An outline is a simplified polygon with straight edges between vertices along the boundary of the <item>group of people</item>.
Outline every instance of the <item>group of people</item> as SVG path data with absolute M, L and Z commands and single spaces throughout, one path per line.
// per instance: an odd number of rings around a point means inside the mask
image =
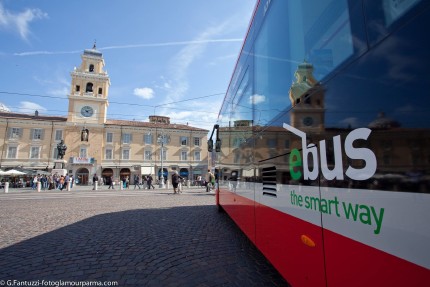
M 205 177 L 205 181 L 203 182 L 200 175 L 197 179 L 197 184 L 200 186 L 205 186 L 207 192 L 215 188 L 215 177 L 213 173 L 212 173 L 209 168 Z M 172 183 L 174 194 L 178 194 L 182 192 L 181 189 L 181 184 L 184 179 L 184 178 L 180 176 L 176 170 L 174 170 L 172 176 Z
M 152 175 L 147 175 L 143 177 L 143 178 L 136 174 L 135 176 L 134 174 L 134 188 L 135 190 L 137 186 L 140 190 L 142 185 L 143 190 L 144 189 L 145 189 L 144 185 L 146 182 L 146 188 L 149 189 L 155 189 L 154 185 L 153 184 L 153 179 Z
M 44 190 L 48 189 L 49 190 L 55 189 L 62 190 L 66 188 L 68 184 L 70 184 L 70 188 L 72 188 L 74 183 L 74 178 L 72 174 L 71 176 L 67 175 L 63 176 L 56 173 L 52 175 L 41 175 L 39 174 L 34 176 L 32 180 L 31 187 L 33 189 L 37 189 L 37 185 L 40 181 L 41 185 L 41 188 Z
M 134 189 L 138 188 L 141 189 L 155 189 L 153 183 L 154 179 L 153 179 L 152 175 L 146 175 L 142 177 L 136 174 L 135 174 L 133 179 L 134 183 Z M 197 181 L 199 186 L 204 186 L 207 192 L 215 188 L 215 177 L 213 173 L 208 168 L 208 172 L 205 176 L 205 180 L 203 181 L 200 175 Z M 181 184 L 185 179 L 179 175 L 178 171 L 174 170 L 171 177 L 171 181 L 173 188 L 173 193 L 178 194 L 182 192 Z M 121 178 L 120 183 L 124 189 L 129 189 L 130 183 L 129 176 L 125 176 Z M 114 184 L 114 179 L 111 175 L 108 182 L 109 186 L 108 189 L 115 189 Z M 97 174 L 94 174 L 93 179 L 93 190 L 95 190 L 95 183 L 99 181 Z M 146 187 L 144 186 L 146 182 Z
M 141 189 L 141 188 L 145 189 L 144 183 L 145 184 L 146 182 L 147 189 L 155 188 L 153 184 L 153 179 L 152 175 L 147 175 L 143 177 L 143 178 L 136 174 L 133 179 L 134 183 L 134 189 L 138 188 Z M 124 189 L 129 189 L 130 187 L 130 181 L 129 176 L 123 176 L 120 181 L 119 184 L 121 184 Z M 108 181 L 109 186 L 108 189 L 115 189 L 114 184 L 115 180 L 114 179 L 111 175 Z M 98 181 L 98 178 L 96 174 L 95 174 L 93 178 L 93 182 Z

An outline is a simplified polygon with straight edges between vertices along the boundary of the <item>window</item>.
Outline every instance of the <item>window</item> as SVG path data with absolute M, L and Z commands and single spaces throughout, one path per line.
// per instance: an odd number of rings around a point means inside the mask
M 77 93 L 78 92 L 80 91 L 80 85 L 76 85 L 75 89 Z
M 108 160 L 112 160 L 113 158 L 112 156 L 113 152 L 112 154 L 112 149 L 106 149 L 105 152 L 105 159 Z
M 17 158 L 17 147 L 15 146 L 10 146 L 9 148 L 8 146 L 8 150 L 7 157 L 9 159 L 13 159 Z
M 288 139 L 286 139 L 284 143 L 284 148 L 286 149 L 290 149 L 290 140 Z
M 131 143 L 132 135 L 128 133 L 124 133 L 123 136 L 123 144 L 129 144 Z
M 61 130 L 56 130 L 55 133 L 55 141 L 59 141 L 63 139 L 63 131 Z
M 420 0 L 398 1 L 388 0 L 384 0 L 383 3 L 383 7 L 385 18 L 386 27 L 387 26 L 389 26 L 398 19 L 402 16 L 409 10 L 418 3 L 420 2 Z
M 234 155 L 233 161 L 234 163 L 239 164 L 240 162 L 240 154 L 239 152 L 235 152 Z
M 58 155 L 58 150 L 55 146 L 53 153 L 53 158 L 56 159 L 57 159 Z
M 39 140 L 43 139 L 43 130 L 41 129 L 32 129 L 32 134 L 31 139 L 34 140 Z
M 270 148 L 276 148 L 277 146 L 277 139 L 272 138 L 268 138 L 270 139 L 267 139 L 267 147 Z
M 145 134 L 144 137 L 144 143 L 147 144 L 152 144 L 152 134 Z
M 98 94 L 101 95 L 102 95 L 102 88 L 99 88 L 98 90 Z
M 112 143 L 113 141 L 113 133 L 108 132 L 106 135 L 106 142 L 108 143 Z
M 92 64 L 90 64 L 89 68 L 89 72 L 94 72 L 94 65 Z
M 194 154 L 194 161 L 200 161 L 201 160 L 201 156 L 199 155 L 201 155 L 200 151 L 195 151 Z
M 87 157 L 87 148 L 85 147 L 81 147 L 80 150 L 79 156 L 85 158 Z
M 194 145 L 196 146 L 200 146 L 200 138 L 196 137 L 194 137 Z
M 130 150 L 128 149 L 124 149 L 122 152 L 122 159 L 127 160 L 131 159 L 130 158 Z
M 148 160 L 146 161 L 152 160 L 152 151 L 150 150 L 145 150 L 144 155 L 144 160 Z
M 183 147 L 184 146 L 188 145 L 188 138 L 186 137 L 180 137 L 180 143 Z
M 186 161 L 187 159 L 187 151 L 181 151 L 181 159 L 182 161 Z
M 31 147 L 30 154 L 30 159 L 38 159 L 39 157 L 40 147 Z
M 87 82 L 86 88 L 86 92 L 93 92 L 93 83 L 89 82 L 88 84 Z
M 11 128 L 10 130 L 9 139 L 18 139 L 20 136 L 22 132 L 21 133 L 21 128 Z
M 233 148 L 237 148 L 240 147 L 241 144 L 245 142 L 245 139 L 243 138 L 233 138 Z

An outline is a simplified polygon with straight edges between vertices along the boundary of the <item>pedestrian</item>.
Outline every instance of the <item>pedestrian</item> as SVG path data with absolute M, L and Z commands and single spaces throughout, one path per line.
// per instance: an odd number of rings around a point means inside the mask
M 211 190 L 213 183 L 214 185 L 215 178 L 213 174 L 210 170 L 209 168 L 208 171 L 205 177 L 206 185 L 206 192 L 208 192 Z
M 69 186 L 70 178 L 68 174 L 67 174 L 65 178 L 65 184 L 66 190 Z
M 151 186 L 154 190 L 155 188 L 153 184 L 152 185 L 153 180 L 152 175 L 148 175 L 146 178 L 147 188 L 150 189 L 151 189 Z
M 99 180 L 97 174 L 95 173 L 93 177 L 93 189 L 91 190 L 95 190 L 98 180 Z
M 47 186 L 47 179 L 46 175 L 43 175 L 40 180 L 41 181 L 42 189 L 45 190 Z
M 63 190 L 65 181 L 65 178 L 62 174 L 59 179 L 59 183 L 58 188 L 61 192 Z
M 178 174 L 179 173 L 175 170 L 172 175 L 172 184 L 173 186 L 174 194 L 178 193 L 179 195 L 180 190 L 178 188 L 179 183 L 181 179 L 184 179 Z
M 110 176 L 109 185 L 108 189 L 115 189 L 114 186 L 114 181 L 113 176 Z
M 141 189 L 139 179 L 139 175 L 135 174 L 134 177 L 134 189 L 136 189 L 136 185 L 139 189 Z
M 32 189 L 36 189 L 37 185 L 38 179 L 37 175 L 35 175 L 32 182 Z

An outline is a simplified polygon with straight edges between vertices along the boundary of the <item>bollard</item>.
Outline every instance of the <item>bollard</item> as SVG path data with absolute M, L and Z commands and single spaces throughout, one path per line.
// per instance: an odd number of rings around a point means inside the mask
M 9 182 L 5 182 L 5 187 L 4 185 L 5 193 L 8 193 L 9 187 Z
M 189 187 L 190 189 L 190 180 L 187 180 L 186 184 L 188 189 Z
M 71 189 L 71 182 L 69 182 L 71 181 L 67 182 L 67 191 L 70 191 Z
M 170 181 L 168 180 L 166 180 L 166 185 L 165 185 L 167 189 L 170 189 Z
M 120 190 L 123 190 L 124 188 L 123 183 L 121 180 L 119 184 L 120 186 Z
M 41 190 L 41 183 L 39 180 L 37 183 L 37 192 L 40 192 Z
M 94 184 L 94 190 L 96 190 L 97 192 L 98 188 L 98 183 L 97 180 Z

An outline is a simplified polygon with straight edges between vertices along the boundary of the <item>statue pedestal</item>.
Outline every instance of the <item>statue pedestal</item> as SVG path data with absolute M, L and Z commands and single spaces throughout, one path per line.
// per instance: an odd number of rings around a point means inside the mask
M 67 169 L 64 168 L 67 162 L 66 160 L 62 159 L 58 159 L 54 160 L 54 167 L 52 170 L 51 174 L 53 175 L 57 173 L 60 177 L 61 175 L 66 176 L 67 174 Z

